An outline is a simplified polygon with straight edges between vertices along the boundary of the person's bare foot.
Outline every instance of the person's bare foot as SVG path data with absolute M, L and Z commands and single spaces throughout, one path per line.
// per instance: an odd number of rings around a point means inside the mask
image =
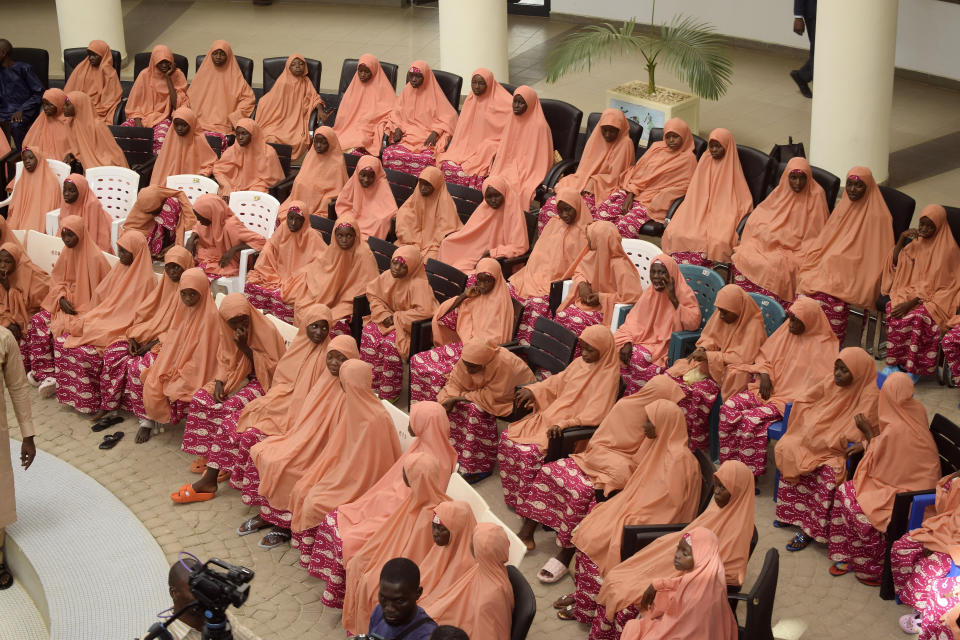
M 258 544 L 259 547 L 267 549 L 272 549 L 290 541 L 291 539 L 291 534 L 289 530 L 274 527 L 272 531 L 271 531 L 262 538 Z
M 243 536 L 251 534 L 263 529 L 271 527 L 272 525 L 264 520 L 260 514 L 257 514 L 244 522 L 238 527 L 237 532 L 238 536 Z
M 147 442 L 150 440 L 152 433 L 152 427 L 148 426 L 141 426 L 138 430 L 135 439 L 135 444 L 142 444 Z
M 194 491 L 198 493 L 216 493 L 218 486 L 218 481 L 219 469 L 207 467 L 200 479 L 192 484 Z

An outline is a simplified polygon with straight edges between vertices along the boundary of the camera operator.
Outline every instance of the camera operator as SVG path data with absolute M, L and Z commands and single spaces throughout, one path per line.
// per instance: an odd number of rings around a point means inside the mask
M 173 602 L 173 611 L 178 611 L 196 600 L 190 589 L 189 582 L 191 571 L 200 566 L 199 562 L 191 557 L 184 557 L 171 566 L 168 576 L 169 591 Z M 202 632 L 204 624 L 203 609 L 198 605 L 194 605 L 176 621 L 172 623 L 168 629 L 176 640 L 202 640 Z M 261 640 L 256 635 L 236 623 L 229 611 L 226 615 L 232 629 L 233 640 Z

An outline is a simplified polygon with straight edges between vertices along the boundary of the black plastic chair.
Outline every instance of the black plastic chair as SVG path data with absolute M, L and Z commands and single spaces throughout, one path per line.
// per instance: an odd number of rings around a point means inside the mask
M 149 66 L 151 52 L 141 52 L 134 55 L 134 71 L 133 76 L 134 82 L 141 72 Z M 189 63 L 187 58 L 180 54 L 174 53 L 173 56 L 175 65 L 183 74 L 186 79 L 188 73 Z
M 357 155 L 353 154 L 344 154 L 345 164 L 348 176 L 348 177 L 352 177 L 356 169 L 359 160 L 362 156 Z
M 955 207 L 943 205 L 946 211 L 947 217 L 947 221 L 956 242 L 960 247 L 960 207 Z
M 841 181 L 839 177 L 824 169 L 811 165 L 811 172 L 814 179 L 824 190 L 827 202 L 828 210 L 832 213 L 840 191 Z M 781 179 L 787 163 L 778 163 L 776 170 L 768 186 L 767 195 L 775 189 Z
M 332 108 L 338 106 L 343 96 L 354 76 L 359 62 L 357 58 L 349 58 L 343 60 L 337 93 L 333 93 L 319 92 L 328 108 Z M 380 61 L 381 70 L 385 73 L 392 86 L 396 91 L 397 82 L 398 66 L 392 63 Z M 332 126 L 336 118 L 331 118 L 328 124 Z
M 519 85 L 515 85 L 510 83 L 504 82 L 500 82 L 501 86 L 509 93 L 513 95 Z
M 368 237 L 368 244 L 375 257 L 380 273 L 387 271 L 390 267 L 392 256 L 397 249 L 396 245 L 385 240 L 372 236 Z
M 268 144 L 274 148 L 276 152 L 285 176 L 289 176 L 291 171 L 292 157 L 292 146 L 280 143 L 274 143 L 268 142 Z
M 207 142 L 217 155 L 219 159 L 221 157 L 223 150 L 223 139 L 218 136 L 210 135 L 205 136 Z
M 478 190 L 447 182 L 446 186 L 448 191 L 453 199 L 457 209 L 457 212 L 462 222 L 466 223 L 470 216 L 483 201 L 483 194 Z
M 779 552 L 771 547 L 767 552 L 759 575 L 750 591 L 746 593 L 740 592 L 728 594 L 728 599 L 735 611 L 738 603 L 742 601 L 746 603 L 746 618 L 744 626 L 738 626 L 738 636 L 740 640 L 774 640 L 772 629 L 772 614 L 778 582 L 779 568 Z
M 563 159 L 574 158 L 575 154 L 577 141 L 583 116 L 583 112 L 575 106 L 560 100 L 540 98 L 540 103 L 546 120 L 550 127 L 553 140 L 553 146 Z
M 44 89 L 50 88 L 49 79 L 49 55 L 48 51 L 44 49 L 20 47 L 12 47 L 10 55 L 15 61 L 27 63 L 31 66 L 41 83 Z
M 435 69 L 433 72 L 436 79 L 448 100 L 454 108 L 459 114 L 460 106 L 460 99 L 463 82 L 463 78 L 461 76 L 445 71 Z
M 262 59 L 262 72 L 263 94 L 267 93 L 273 86 L 285 69 L 288 57 L 272 57 Z M 322 69 L 322 63 L 318 60 L 310 58 L 305 58 L 307 69 L 307 76 L 319 93 Z
M 523 358 L 534 372 L 540 369 L 556 374 L 562 371 L 572 362 L 578 339 L 576 334 L 554 321 L 544 316 L 540 316 L 536 319 L 529 346 L 518 345 L 512 345 L 508 347 L 510 351 Z
M 124 153 L 128 166 L 141 174 L 141 187 L 148 186 L 155 157 L 153 153 L 153 129 L 148 127 L 123 127 L 116 125 L 108 125 L 118 145 Z
M 465 290 L 468 275 L 451 266 L 436 260 L 429 258 L 424 265 L 425 273 L 433 291 L 436 301 L 441 302 L 459 295 Z M 432 317 L 424 320 L 415 321 L 411 324 L 410 337 L 410 356 L 430 348 L 432 344 Z
M 899 238 L 900 234 L 908 229 L 916 208 L 916 201 L 908 195 L 896 189 L 885 186 L 879 186 L 880 191 L 892 217 L 893 232 L 895 241 Z
M 546 187 L 553 188 L 562 177 L 576 172 L 586 144 L 597 125 L 602 114 L 598 112 L 591 112 L 588 117 L 586 132 L 578 135 L 574 157 L 566 159 L 554 165 L 548 173 L 544 183 Z M 629 128 L 629 135 L 634 145 L 634 156 L 636 157 L 643 131 L 642 126 L 632 120 L 628 120 Z
M 237 64 L 241 71 L 241 73 L 248 85 L 252 86 L 252 82 L 254 63 L 252 59 L 242 56 L 234 55 Z M 195 64 L 195 71 L 199 69 L 204 59 L 206 54 L 196 55 Z
M 70 48 L 63 50 L 64 74 L 65 72 L 64 82 L 67 81 L 74 70 L 87 56 L 87 47 L 78 47 L 76 48 Z M 121 55 L 119 51 L 111 49 L 112 64 L 119 76 L 121 70 Z
M 768 192 L 767 188 L 771 181 L 777 164 L 770 155 L 749 146 L 737 144 L 737 150 L 744 176 L 753 198 L 754 206 L 758 205 L 766 196 Z
M 384 167 L 384 172 L 398 207 L 402 206 L 412 194 L 418 183 L 418 177 L 407 174 Z
M 310 221 L 311 227 L 319 232 L 325 243 L 329 245 L 331 241 L 334 228 L 334 221 L 330 219 L 314 214 L 310 214 Z
M 510 640 L 525 640 L 536 613 L 536 599 L 533 591 L 529 584 L 520 571 L 515 566 L 507 566 L 507 574 L 513 591 L 514 601 L 510 636 Z

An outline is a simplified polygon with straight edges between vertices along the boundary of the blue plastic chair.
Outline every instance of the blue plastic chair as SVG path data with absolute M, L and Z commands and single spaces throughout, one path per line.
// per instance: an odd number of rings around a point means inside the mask
M 750 291 L 748 295 L 752 298 L 759 308 L 761 312 L 764 322 L 765 331 L 768 337 L 778 328 L 781 326 L 786 319 L 786 313 L 782 306 L 776 301 L 768 296 Z
M 668 366 L 684 355 L 685 347 L 696 342 L 705 324 L 714 311 L 715 307 L 715 299 L 718 292 L 726 283 L 720 275 L 711 269 L 695 265 L 679 264 L 679 270 L 696 295 L 701 314 L 701 322 L 698 330 L 675 332 L 671 335 L 668 353 Z
M 786 403 L 782 419 L 771 424 L 768 428 L 768 440 L 772 440 L 777 441 L 785 434 L 793 403 Z M 774 484 L 773 501 L 777 502 L 777 490 L 779 485 L 780 473 L 778 468 L 775 473 Z

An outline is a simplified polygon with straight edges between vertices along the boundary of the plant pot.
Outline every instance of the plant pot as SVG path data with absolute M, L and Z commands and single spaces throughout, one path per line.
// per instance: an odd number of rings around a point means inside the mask
M 660 86 L 656 94 L 650 95 L 647 91 L 648 83 L 640 81 L 631 81 L 608 90 L 609 106 L 621 110 L 627 118 L 640 124 L 643 128 L 642 144 L 646 145 L 650 128 L 662 128 L 667 120 L 675 117 L 680 118 L 687 123 L 692 133 L 697 134 L 699 130 L 699 109 L 700 99 L 696 95 L 670 88 Z

